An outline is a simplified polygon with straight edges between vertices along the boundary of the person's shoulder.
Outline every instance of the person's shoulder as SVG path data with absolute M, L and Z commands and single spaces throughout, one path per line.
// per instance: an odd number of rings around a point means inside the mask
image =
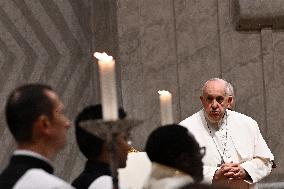
M 196 122 L 197 121 L 201 118 L 202 114 L 202 110 L 199 111 L 188 117 L 179 123 L 179 125 L 187 127 L 187 126 L 192 124 L 192 122 Z
M 232 115 L 234 117 L 242 118 L 254 121 L 254 119 L 249 116 L 242 113 L 230 110 L 227 110 L 229 116 Z
M 152 167 L 152 163 L 148 157 L 146 152 L 129 152 L 128 155 L 127 162 L 127 166 L 118 170 L 119 174 L 119 181 L 122 187 L 119 188 L 142 188 L 144 183 L 148 178 L 151 172 Z
M 255 124 L 257 124 L 257 122 L 251 117 L 239 112 L 228 110 L 227 109 L 228 117 L 229 119 L 236 120 L 239 122 L 239 121 L 244 122 Z
M 16 184 L 15 183 L 14 189 L 26 188 L 33 189 L 39 188 L 44 189 L 56 188 L 61 189 L 74 189 L 70 184 L 59 178 L 53 175 L 48 173 L 41 169 L 30 169 L 20 178 Z M 36 178 L 41 178 L 39 179 L 34 179 Z
M 89 189 L 103 188 L 106 189 L 112 189 L 113 185 L 112 184 L 112 177 L 107 175 L 102 175 L 104 176 L 101 176 L 94 180 L 92 183 L 89 187 Z
M 90 185 L 88 189 L 96 189 L 100 188 L 105 189 L 113 189 L 113 184 L 112 177 L 107 175 L 102 175 L 104 176 L 101 176 L 94 180 L 92 184 Z M 127 189 L 127 187 L 123 186 L 122 187 L 120 183 L 119 185 L 119 188 L 123 189 Z

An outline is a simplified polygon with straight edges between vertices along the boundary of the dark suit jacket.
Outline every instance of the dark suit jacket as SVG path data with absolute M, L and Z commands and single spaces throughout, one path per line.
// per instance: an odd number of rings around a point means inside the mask
M 86 163 L 85 168 L 81 174 L 74 180 L 72 184 L 75 188 L 80 189 L 88 189 L 89 186 L 99 177 L 104 175 L 111 176 L 111 173 L 109 165 L 98 161 L 94 161 L 88 160 Z
M 8 165 L 2 172 L 0 176 L 0 188 L 3 189 L 11 189 L 21 177 L 25 174 L 27 170 L 34 168 L 39 168 L 44 170 L 49 173 L 53 174 L 53 169 L 50 164 L 47 163 L 47 162 L 32 156 L 24 155 L 13 155 L 10 160 L 10 161 Z

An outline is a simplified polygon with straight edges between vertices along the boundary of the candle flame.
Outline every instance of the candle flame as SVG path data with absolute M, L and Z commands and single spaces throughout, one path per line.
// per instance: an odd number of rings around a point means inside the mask
M 95 52 L 94 55 L 94 57 L 101 61 L 112 61 L 113 59 L 113 57 L 108 55 L 104 52 L 103 53 Z
M 157 92 L 161 95 L 170 95 L 172 94 L 168 91 L 164 90 L 160 90 Z

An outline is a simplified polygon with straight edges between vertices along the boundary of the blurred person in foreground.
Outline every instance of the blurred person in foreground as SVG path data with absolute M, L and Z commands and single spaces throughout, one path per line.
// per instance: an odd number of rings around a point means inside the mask
M 202 158 L 205 153 L 205 148 L 200 148 L 199 145 L 193 136 L 187 129 L 179 125 L 173 124 L 171 125 L 161 126 L 153 131 L 149 136 L 147 140 L 145 150 L 149 158 L 152 162 L 152 171 L 148 180 L 144 188 L 147 189 L 176 189 L 191 183 L 199 183 L 203 178 L 203 167 Z
M 51 162 L 59 151 L 64 147 L 67 142 L 67 131 L 70 127 L 70 122 L 64 112 L 64 106 L 56 93 L 50 86 L 39 84 L 30 84 L 28 85 L 20 86 L 13 91 L 8 98 L 5 111 L 8 127 L 17 144 L 17 148 L 14 152 L 7 167 L 3 171 L 0 176 L 0 189 L 39 189 L 64 188 L 68 189 L 73 187 L 59 178 L 52 175 L 53 169 Z
M 92 105 L 85 108 L 80 112 L 76 118 L 75 123 L 75 131 L 77 143 L 80 150 L 87 159 L 83 172 L 74 180 L 72 184 L 75 188 L 80 189 L 111 189 L 113 188 L 110 165 L 111 161 L 111 156 L 107 142 L 99 136 L 90 133 L 81 127 L 80 128 L 80 124 L 86 121 L 95 120 L 99 120 L 103 118 L 102 111 L 102 106 L 100 104 Z M 127 156 L 129 148 L 129 132 L 120 132 L 116 138 L 118 168 L 124 168 L 126 165 Z M 123 119 L 127 116 L 123 109 L 119 108 L 119 118 Z M 124 186 L 120 186 L 120 188 L 124 189 Z M 93 126 L 96 127 L 96 125 Z

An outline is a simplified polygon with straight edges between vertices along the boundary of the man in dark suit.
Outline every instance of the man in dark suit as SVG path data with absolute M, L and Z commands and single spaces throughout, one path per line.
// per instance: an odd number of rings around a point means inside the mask
M 64 113 L 64 107 L 58 96 L 51 87 L 39 84 L 31 84 L 18 87 L 13 91 L 8 98 L 5 111 L 8 127 L 16 142 L 17 148 L 14 152 L 7 167 L 3 171 L 0 176 L 0 189 L 7 189 L 14 188 L 16 189 L 27 188 L 31 189 L 36 188 L 71 188 L 73 187 L 60 179 L 52 175 L 53 169 L 50 162 L 65 145 L 67 141 L 67 131 L 70 126 L 70 122 Z
M 110 161 L 111 155 L 107 143 L 104 139 L 99 136 L 90 133 L 84 129 L 80 127 L 80 123 L 90 120 L 95 120 L 102 119 L 102 109 L 101 105 L 96 105 L 92 106 L 89 106 L 83 109 L 81 113 L 80 112 L 75 121 L 75 127 L 77 143 L 80 150 L 87 159 L 86 163 L 85 168 L 81 174 L 74 180 L 72 184 L 75 188 L 80 189 L 96 189 L 94 188 L 112 189 L 113 187 L 110 166 Z M 116 138 L 118 168 L 124 168 L 126 165 L 127 155 L 130 148 L 128 138 L 129 133 L 121 132 Z M 119 118 L 122 119 L 126 117 L 126 113 L 121 109 L 119 109 Z

